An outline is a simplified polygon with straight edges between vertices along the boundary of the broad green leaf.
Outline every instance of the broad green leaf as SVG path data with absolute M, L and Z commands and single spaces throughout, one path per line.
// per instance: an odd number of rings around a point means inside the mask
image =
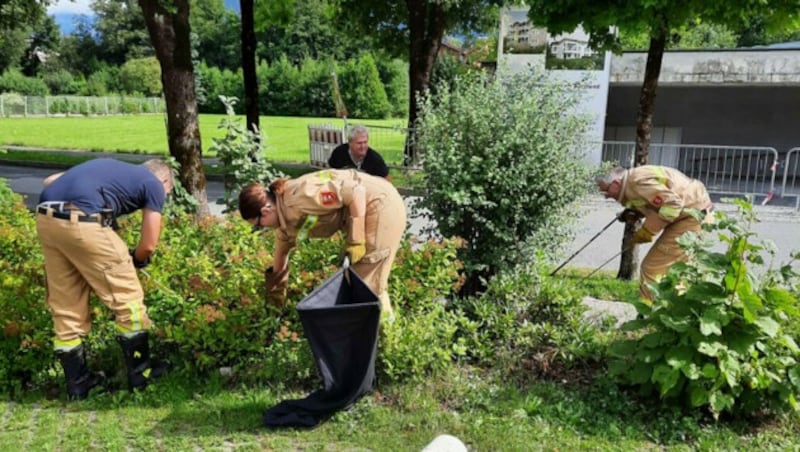
M 799 390 L 800 390 L 800 367 L 796 366 L 791 369 L 788 372 L 789 379 L 794 386 Z
M 699 407 L 708 404 L 709 400 L 710 392 L 700 384 L 694 382 L 689 386 L 689 390 L 690 402 L 692 407 Z
M 789 335 L 783 335 L 778 342 L 788 348 L 791 352 L 796 354 L 800 353 L 800 349 L 796 343 L 793 337 Z
M 798 299 L 785 289 L 779 288 L 770 288 L 765 290 L 764 297 L 777 308 L 781 310 L 792 311 L 797 309 Z
M 644 319 L 636 319 L 625 322 L 620 328 L 620 331 L 626 332 L 635 331 L 647 326 L 650 322 Z
M 712 335 L 721 336 L 722 334 L 721 326 L 718 318 L 717 318 L 707 311 L 700 319 L 700 331 L 704 336 L 708 336 Z
M 619 341 L 614 341 L 609 348 L 609 353 L 613 356 L 624 358 L 627 358 L 631 356 L 635 353 L 637 349 L 637 345 L 636 341 L 632 340 L 621 340 Z
M 609 362 L 608 367 L 609 374 L 613 377 L 624 375 L 627 373 L 630 368 L 628 361 L 616 359 Z
M 690 362 L 680 368 L 681 372 L 690 380 L 697 380 L 701 375 L 700 368 L 694 363 Z
M 714 391 L 710 396 L 709 400 L 710 404 L 711 410 L 715 418 L 718 418 L 719 414 L 728 409 L 732 408 L 734 403 L 734 399 L 731 395 L 725 394 L 719 391 Z
M 660 360 L 663 355 L 663 350 L 660 346 L 656 348 L 645 348 L 641 349 L 636 353 L 636 357 L 637 361 L 638 361 L 650 364 L 654 363 L 659 360 Z
M 729 331 L 725 338 L 727 341 L 728 348 L 743 356 L 747 356 L 750 354 L 753 347 L 758 341 L 758 336 L 737 330 L 735 331 Z
M 701 342 L 698 347 L 699 352 L 708 356 L 717 357 L 720 352 L 727 349 L 724 344 L 717 342 Z
M 725 288 L 716 283 L 702 281 L 693 285 L 686 292 L 685 296 L 694 300 L 705 301 L 709 301 L 713 299 L 723 298 L 727 295 Z
M 766 334 L 771 338 L 775 337 L 780 329 L 779 324 L 775 320 L 770 317 L 760 317 L 753 322 L 760 327 L 762 331 Z
M 703 365 L 701 372 L 704 378 L 713 380 L 717 378 L 719 374 L 719 371 L 716 365 L 709 363 Z
M 653 348 L 658 347 L 666 343 L 668 343 L 672 340 L 673 336 L 669 334 L 665 331 L 656 331 L 651 333 L 650 333 L 641 338 L 640 342 L 644 347 Z
M 749 278 L 746 277 L 741 279 L 740 283 L 737 289 L 737 294 L 739 299 L 743 305 L 743 314 L 746 321 L 750 322 L 754 321 L 762 307 L 762 302 L 757 294 L 753 293 Z
M 699 255 L 697 259 L 699 264 L 704 267 L 704 270 L 718 272 L 727 269 L 727 268 L 731 260 L 724 254 L 718 253 L 704 253 Z
M 681 347 L 674 347 L 668 350 L 665 354 L 667 364 L 674 368 L 681 368 L 689 364 L 694 356 L 695 352 L 691 347 L 683 346 Z
M 729 355 L 726 355 L 721 357 L 719 362 L 721 374 L 725 379 L 729 387 L 734 388 L 738 385 L 738 380 L 741 369 L 739 362 Z
M 658 318 L 663 324 L 669 328 L 678 332 L 685 332 L 689 329 L 691 325 L 691 321 L 688 317 L 676 318 L 672 317 L 668 315 L 663 315 Z
M 669 366 L 661 364 L 654 367 L 651 381 L 658 384 L 662 396 L 666 395 L 666 393 L 676 385 L 680 377 L 680 370 L 674 369 Z
M 631 383 L 636 384 L 641 384 L 649 381 L 652 374 L 652 367 L 646 363 L 637 362 L 628 374 Z

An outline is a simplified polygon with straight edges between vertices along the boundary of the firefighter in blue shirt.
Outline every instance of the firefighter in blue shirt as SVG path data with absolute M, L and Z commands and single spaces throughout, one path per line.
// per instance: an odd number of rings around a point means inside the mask
M 125 358 L 129 389 L 139 389 L 166 371 L 166 364 L 150 359 L 147 329 L 152 325 L 143 302 L 144 294 L 135 269 L 147 266 L 158 241 L 161 229 L 161 211 L 174 183 L 172 169 L 164 162 L 156 159 L 137 165 L 110 159 L 94 159 L 47 178 L 36 211 L 37 232 L 44 256 L 47 288 L 47 302 L 52 314 L 55 332 L 54 348 L 65 373 L 68 397 L 73 400 L 87 398 L 90 389 L 103 383 L 101 377 L 88 369 L 83 338 L 92 330 L 88 296 L 91 290 L 114 313 L 119 342 Z M 131 251 L 112 227 L 117 217 L 142 209 L 142 227 L 138 246 Z

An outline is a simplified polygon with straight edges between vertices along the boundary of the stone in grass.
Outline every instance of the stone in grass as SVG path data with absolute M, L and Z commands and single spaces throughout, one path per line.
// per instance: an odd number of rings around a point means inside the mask
M 615 318 L 614 328 L 618 328 L 627 321 L 636 319 L 637 315 L 637 311 L 633 305 L 625 302 L 602 300 L 586 296 L 582 300 L 582 304 L 588 308 L 583 315 L 584 320 L 591 324 L 600 325 L 604 324 L 607 318 Z

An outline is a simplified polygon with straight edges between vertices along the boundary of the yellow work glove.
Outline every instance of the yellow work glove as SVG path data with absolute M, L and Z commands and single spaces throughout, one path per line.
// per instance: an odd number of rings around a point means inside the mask
M 644 227 L 640 227 L 634 234 L 632 241 L 633 244 L 637 244 L 648 243 L 652 241 L 654 237 L 654 234 Z
M 346 254 L 349 259 L 350 264 L 354 264 L 358 262 L 363 258 L 366 253 L 366 248 L 364 242 L 358 242 L 356 243 L 351 243 L 346 246 L 345 251 Z

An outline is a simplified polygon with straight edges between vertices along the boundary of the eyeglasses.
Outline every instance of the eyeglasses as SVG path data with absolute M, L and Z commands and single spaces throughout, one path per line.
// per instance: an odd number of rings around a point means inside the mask
M 254 224 L 252 226 L 251 232 L 254 233 L 259 231 L 263 229 L 264 228 L 261 224 L 261 220 L 262 216 L 261 213 L 259 213 Z

